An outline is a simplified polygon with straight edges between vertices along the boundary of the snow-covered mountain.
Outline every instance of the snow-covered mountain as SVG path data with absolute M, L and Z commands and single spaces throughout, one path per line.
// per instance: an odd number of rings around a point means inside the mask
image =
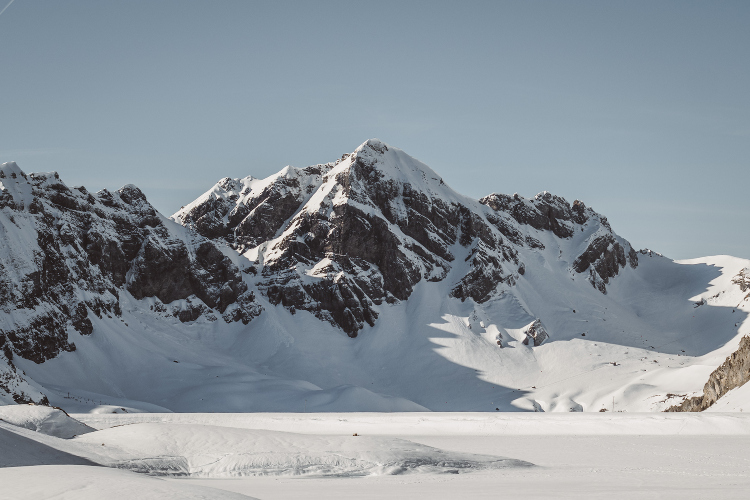
M 576 200 L 571 206 L 565 200 L 545 192 L 528 201 L 520 197 L 492 194 L 478 201 L 460 195 L 447 186 L 433 170 L 408 155 L 377 140 L 371 140 L 334 163 L 299 169 L 289 167 L 266 179 L 223 179 L 196 201 L 184 207 L 172 218 L 208 238 L 220 238 L 263 271 L 257 286 L 273 304 L 281 304 L 292 310 L 306 310 L 340 327 L 354 338 L 365 325 L 373 326 L 385 305 L 408 299 L 420 281 L 449 281 L 451 297 L 483 303 L 512 289 L 526 269 L 524 253 L 552 246 L 559 250 L 558 260 L 564 257 L 573 275 L 582 275 L 605 294 L 606 284 L 627 265 L 636 269 L 639 258 L 628 242 L 613 233 L 606 219 Z
M 287 167 L 268 178 L 225 179 L 168 219 L 156 212 L 136 186 L 90 194 L 83 188 L 67 188 L 56 174 L 25 174 L 13 163 L 3 164 L 0 174 L 0 266 L 0 400 L 42 400 L 80 411 L 247 411 L 576 410 L 626 409 L 659 411 L 700 393 L 709 376 L 749 333 L 750 296 L 746 281 L 750 261 L 721 256 L 678 263 L 646 249 L 639 252 L 612 230 L 606 218 L 585 205 L 544 192 L 531 199 L 494 193 L 476 201 L 456 193 L 430 168 L 400 150 L 373 139 L 334 162 L 302 168 Z
M 41 364 L 63 352 L 74 352 L 77 346 L 70 339 L 72 333 L 84 337 L 94 333 L 93 317 L 122 320 L 121 294 L 126 293 L 135 300 L 150 298 L 149 309 L 187 322 L 202 314 L 215 318 L 220 313 L 226 322 L 242 320 L 246 325 L 258 309 L 237 267 L 208 240 L 186 231 L 156 212 L 138 188 L 128 184 L 114 193 L 104 190 L 92 196 L 84 187 L 69 189 L 54 172 L 27 175 L 13 162 L 0 166 L 0 230 L 1 235 L 0 273 L 0 345 L 8 372 L 6 385 L 19 383 L 13 360 L 15 356 Z M 31 398 L 21 389 L 13 392 L 19 402 Z

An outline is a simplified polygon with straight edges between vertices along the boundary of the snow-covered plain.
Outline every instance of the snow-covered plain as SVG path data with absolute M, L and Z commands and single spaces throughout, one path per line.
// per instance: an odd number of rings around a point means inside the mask
M 25 428 L 0 421 L 0 499 L 92 498 L 241 498 L 282 499 L 305 498 L 380 498 L 386 496 L 417 499 L 486 498 L 746 498 L 750 477 L 750 414 L 736 413 L 666 414 L 606 413 L 574 414 L 492 413 L 332 414 L 93 414 L 74 415 L 96 430 L 67 440 Z M 11 412 L 16 422 L 41 419 L 21 405 Z M 68 417 L 51 415 L 59 424 Z

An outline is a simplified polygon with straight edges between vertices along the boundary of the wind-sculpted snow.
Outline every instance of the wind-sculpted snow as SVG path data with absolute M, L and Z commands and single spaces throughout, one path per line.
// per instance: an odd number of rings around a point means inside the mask
M 100 500 L 104 498 L 151 500 L 258 500 L 254 497 L 204 486 L 164 481 L 159 478 L 136 474 L 126 471 L 73 463 L 38 467 L 16 467 L 0 469 L 0 477 L 3 483 L 3 492 L 14 500 L 35 500 L 53 498 L 73 498 L 77 500 Z
M 254 475 L 296 475 L 351 476 L 416 473 L 456 473 L 512 467 L 528 467 L 529 463 L 508 458 L 449 452 L 401 439 L 378 436 L 322 436 L 263 430 L 241 429 L 214 426 L 181 424 L 134 424 L 104 430 L 74 439 L 77 443 L 104 444 L 106 448 L 114 450 L 107 465 L 155 475 L 210 477 L 230 477 Z
M 747 474 L 748 414 L 601 413 L 542 415 L 536 414 L 452 413 L 409 414 L 198 414 L 82 415 L 89 424 L 111 428 L 68 441 L 0 423 L 0 497 L 16 499 L 64 498 L 203 499 L 246 498 L 239 493 L 261 498 L 406 498 L 420 500 L 493 497 L 510 498 L 745 498 L 750 481 Z M 137 424 L 147 419 L 158 424 Z M 496 454 L 518 458 L 505 460 Z
M 57 437 L 67 439 L 94 431 L 94 429 L 72 418 L 61 409 L 42 406 L 28 405 L 9 405 L 0 407 L 0 420 L 16 426 Z

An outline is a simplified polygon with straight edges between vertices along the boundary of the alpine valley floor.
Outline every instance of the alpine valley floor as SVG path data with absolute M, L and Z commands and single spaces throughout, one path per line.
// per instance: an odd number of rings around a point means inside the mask
M 0 414 L 0 495 L 2 499 L 187 498 L 236 499 L 240 498 L 281 499 L 407 498 L 420 499 L 479 498 L 657 498 L 661 499 L 746 498 L 750 482 L 750 414 L 736 413 L 489 413 L 205 414 L 73 415 L 79 422 L 54 409 L 20 406 L 3 408 Z

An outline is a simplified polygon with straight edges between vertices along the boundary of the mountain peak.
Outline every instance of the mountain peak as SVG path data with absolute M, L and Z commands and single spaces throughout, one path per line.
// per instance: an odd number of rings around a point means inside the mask
M 359 146 L 354 152 L 355 154 L 358 153 L 366 148 L 382 154 L 389 150 L 389 146 L 382 141 L 376 138 L 373 138 L 366 141 Z
M 0 167 L 0 178 L 4 178 L 11 177 L 13 178 L 20 177 L 26 178 L 26 174 L 20 169 L 15 161 L 4 162 Z
M 424 191 L 432 196 L 437 195 L 453 200 L 457 194 L 447 187 L 440 176 L 428 166 L 400 149 L 391 146 L 377 139 L 369 139 L 357 148 L 351 156 L 351 163 L 350 167 L 357 171 L 364 180 L 371 181 L 383 179 L 409 185 L 412 190 Z

